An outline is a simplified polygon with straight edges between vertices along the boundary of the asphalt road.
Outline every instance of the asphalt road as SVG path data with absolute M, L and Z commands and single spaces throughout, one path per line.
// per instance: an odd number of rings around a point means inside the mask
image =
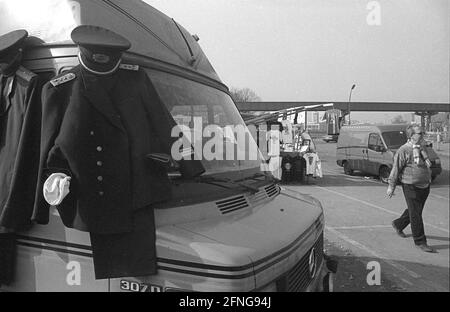
M 310 178 L 307 184 L 283 186 L 313 196 L 320 200 L 324 208 L 326 226 L 325 231 L 325 250 L 338 259 L 339 265 L 335 283 L 335 291 L 419 291 L 432 292 L 449 291 L 449 157 L 441 154 L 443 171 L 432 184 L 431 192 L 424 209 L 423 215 L 428 243 L 438 252 L 434 253 L 426 253 L 416 248 L 412 240 L 410 226 L 405 229 L 408 238 L 397 237 L 391 225 L 391 221 L 399 216 L 406 207 L 401 187 L 397 188 L 394 197 L 389 200 L 386 195 L 387 186 L 374 177 L 356 173 L 353 177 L 345 175 L 342 168 L 337 165 L 335 155 L 336 144 L 316 141 L 318 154 L 322 162 L 323 178 L 314 179 Z M 376 272 L 379 263 L 380 283 L 376 279 Z M 368 275 L 372 285 L 367 284 Z

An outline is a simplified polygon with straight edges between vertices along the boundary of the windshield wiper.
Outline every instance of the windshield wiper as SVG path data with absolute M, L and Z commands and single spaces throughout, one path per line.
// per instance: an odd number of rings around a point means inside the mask
M 194 179 L 194 181 L 201 183 L 206 183 L 224 187 L 226 186 L 218 184 L 216 183 L 226 183 L 245 188 L 253 194 L 258 192 L 259 188 L 236 181 L 234 181 L 230 179 L 223 178 L 223 179 L 219 178 L 203 176 L 201 176 Z M 225 187 L 227 188 L 231 189 L 231 187 Z

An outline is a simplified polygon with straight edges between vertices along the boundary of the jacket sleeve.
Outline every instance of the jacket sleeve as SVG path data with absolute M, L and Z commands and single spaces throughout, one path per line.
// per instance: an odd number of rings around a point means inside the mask
M 146 103 L 146 108 L 149 109 L 149 114 L 153 125 L 158 125 L 155 127 L 163 147 L 164 153 L 171 155 L 172 146 L 179 138 L 171 136 L 172 130 L 177 124 L 161 100 L 155 88 L 147 75 L 143 72 L 146 93 L 145 96 L 147 98 Z M 191 160 L 183 159 L 178 162 L 180 167 L 180 171 L 183 177 L 190 178 L 197 176 L 205 172 L 205 169 L 200 160 Z
M 406 165 L 406 158 L 404 153 L 402 149 L 399 149 L 394 156 L 393 166 L 391 170 L 390 175 L 388 179 L 389 186 L 393 189 L 395 189 L 397 182 L 398 181 L 403 170 Z
M 26 227 L 30 225 L 36 192 L 37 177 L 38 173 L 41 118 L 40 86 L 38 76 L 34 76 L 30 81 L 27 87 L 25 96 L 26 107 L 20 136 L 10 189 L 11 191 L 0 219 L 3 226 L 17 230 Z
M 66 103 L 64 95 L 64 90 L 59 90 L 48 82 L 44 87 L 42 93 L 42 120 L 39 163 L 37 187 L 35 203 L 33 214 L 33 220 L 41 224 L 47 224 L 49 220 L 49 205 L 45 200 L 43 194 L 43 186 L 47 178 L 54 172 L 62 172 L 70 175 L 70 170 L 58 147 L 55 144 L 55 140 L 58 134 L 64 115 L 66 107 Z

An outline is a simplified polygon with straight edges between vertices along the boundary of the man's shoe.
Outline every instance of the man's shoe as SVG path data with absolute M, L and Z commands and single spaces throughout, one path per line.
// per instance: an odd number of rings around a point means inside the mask
M 400 230 L 396 227 L 394 222 L 392 222 L 392 226 L 396 232 L 398 236 L 403 237 L 401 238 L 405 238 L 407 237 L 402 230 Z
M 434 253 L 435 251 L 434 249 L 429 246 L 425 243 L 424 244 L 420 244 L 415 246 L 425 252 L 427 252 Z

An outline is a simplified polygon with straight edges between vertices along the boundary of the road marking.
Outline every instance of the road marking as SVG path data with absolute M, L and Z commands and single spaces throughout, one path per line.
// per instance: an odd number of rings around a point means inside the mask
M 389 228 L 393 226 L 391 225 L 371 225 L 367 226 L 351 226 L 333 227 L 328 227 L 335 230 L 344 230 L 357 229 L 361 229 L 378 228 Z
M 395 268 L 406 273 L 410 276 L 416 279 L 421 278 L 421 276 L 415 272 L 408 269 L 402 265 L 397 263 L 394 261 L 387 259 L 387 257 L 381 255 L 364 245 L 356 241 L 334 229 L 327 226 L 325 226 L 325 229 L 329 231 L 334 235 L 345 241 L 350 244 L 362 250 L 378 259 L 381 259 Z
M 362 250 L 376 258 L 390 265 L 396 269 L 403 272 L 407 274 L 411 277 L 416 279 L 420 279 L 422 283 L 439 291 L 443 291 L 447 292 L 449 290 L 435 283 L 424 280 L 420 275 L 415 272 L 410 270 L 404 266 L 400 264 L 395 261 L 389 259 L 388 260 L 386 256 L 379 254 L 368 247 L 356 241 L 334 229 L 327 226 L 325 226 L 325 229 L 341 239 L 354 246 Z M 414 284 L 403 278 L 401 278 L 402 281 L 410 285 Z
M 327 191 L 346 198 L 355 201 L 359 202 L 363 204 L 374 208 L 396 216 L 398 215 L 398 213 L 384 208 L 373 204 L 353 197 L 336 191 L 331 190 L 327 188 L 315 185 L 314 186 L 314 187 Z M 424 222 L 424 224 L 428 226 L 442 231 L 448 234 L 449 234 L 449 230 Z
M 374 183 L 380 185 L 386 185 L 387 188 L 387 184 L 385 184 L 375 178 L 369 177 L 371 178 L 367 179 L 361 176 L 362 177 L 351 176 L 340 173 L 327 170 L 323 170 L 324 175 L 325 174 L 332 174 L 338 176 L 342 176 L 346 178 L 347 180 L 361 182 L 359 181 L 364 181 Z M 430 193 L 429 196 L 439 199 L 442 199 L 448 201 L 450 200 L 450 198 L 443 196 Z M 432 185 L 430 189 L 433 189 Z
M 323 168 L 323 173 L 327 174 L 331 174 L 339 176 L 342 176 L 351 177 L 351 176 L 344 174 L 334 171 L 324 170 Z
M 411 286 L 415 285 L 411 282 L 403 278 L 400 278 L 403 282 L 410 285 Z
M 446 197 L 434 194 L 431 194 L 430 192 L 429 196 L 434 197 L 439 199 L 443 199 L 449 201 L 450 199 Z

